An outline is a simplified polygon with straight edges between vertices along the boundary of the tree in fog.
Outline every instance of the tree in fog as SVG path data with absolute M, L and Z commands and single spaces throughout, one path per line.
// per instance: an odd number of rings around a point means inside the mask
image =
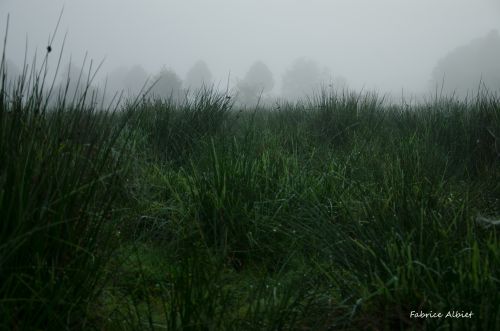
M 201 60 L 196 62 L 193 66 L 188 72 L 186 76 L 185 83 L 186 87 L 192 89 L 196 90 L 200 89 L 204 86 L 209 87 L 212 83 L 212 74 L 209 69 L 207 64 Z
M 262 61 L 256 61 L 250 68 L 243 79 L 237 83 L 238 97 L 239 101 L 243 104 L 249 105 L 257 103 L 260 97 L 267 97 L 274 87 L 274 79 L 272 73 L 267 66 Z
M 484 85 L 487 89 L 498 91 L 500 88 L 500 34 L 495 30 L 490 32 L 484 37 L 476 39 L 465 45 L 458 47 L 450 52 L 438 62 L 432 73 L 431 88 L 438 91 L 442 90 L 444 95 L 450 95 L 454 94 L 461 97 L 468 95 L 474 95 L 477 91 L 480 85 Z
M 152 80 L 154 84 L 149 94 L 155 97 L 159 97 L 165 99 L 171 99 L 178 102 L 182 97 L 182 88 L 183 82 L 176 73 L 172 69 L 168 69 L 164 67 L 160 71 Z
M 144 86 L 148 80 L 149 75 L 147 73 L 140 65 L 136 65 L 131 68 L 124 67 L 124 66 L 117 68 L 112 71 L 107 75 L 106 84 L 106 89 L 107 97 L 112 97 L 116 94 L 120 94 L 123 92 L 125 97 L 136 97 Z
M 324 73 L 316 62 L 312 60 L 304 58 L 299 58 L 293 62 L 290 68 L 285 73 L 282 78 L 282 94 L 286 99 L 295 100 L 311 94 L 312 92 L 320 87 Z

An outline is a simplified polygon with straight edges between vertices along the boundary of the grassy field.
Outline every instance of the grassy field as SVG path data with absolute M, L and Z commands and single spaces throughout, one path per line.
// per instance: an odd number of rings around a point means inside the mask
M 232 97 L 206 89 L 180 104 L 143 97 L 106 111 L 85 88 L 76 96 L 61 94 L 54 103 L 45 96 L 49 86 L 38 70 L 28 70 L 12 85 L 1 68 L 0 97 L 0 330 L 438 330 L 500 330 L 500 249 L 498 243 L 500 208 L 500 98 L 483 92 L 471 100 L 437 99 L 417 105 L 387 105 L 377 94 L 323 91 L 297 104 L 283 102 L 271 108 L 235 109 Z M 409 318 L 412 312 L 473 314 L 471 318 Z

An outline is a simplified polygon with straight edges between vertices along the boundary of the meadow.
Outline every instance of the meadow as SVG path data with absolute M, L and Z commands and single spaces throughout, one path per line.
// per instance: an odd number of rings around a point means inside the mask
M 500 249 L 498 244 L 500 208 L 500 97 L 485 90 L 466 100 L 436 96 L 421 104 L 388 104 L 378 94 L 325 90 L 297 103 L 282 101 L 273 106 L 234 107 L 234 97 L 208 88 L 193 93 L 181 103 L 144 96 L 112 106 L 102 104 L 83 81 L 80 93 L 51 92 L 58 97 L 49 101 L 47 94 L 51 87 L 40 70 L 26 66 L 21 77 L 9 81 L 2 59 L 0 91 L 0 330 L 477 330 L 500 330 Z M 411 312 L 472 314 L 471 318 L 411 318 Z

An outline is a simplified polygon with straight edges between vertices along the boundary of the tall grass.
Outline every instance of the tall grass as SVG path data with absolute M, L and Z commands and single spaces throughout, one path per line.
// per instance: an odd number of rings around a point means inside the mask
M 121 135 L 128 114 L 97 110 L 95 96 L 87 94 L 90 82 L 84 84 L 81 94 L 69 103 L 63 93 L 56 103 L 50 104 L 50 81 L 46 81 L 48 51 L 40 67 L 25 65 L 22 75 L 11 82 L 6 75 L 4 52 L 0 67 L 0 215 L 2 220 L 0 239 L 0 328 L 13 330 L 26 329 L 54 329 L 83 328 L 88 319 L 88 312 L 100 290 L 103 272 L 112 247 L 109 223 L 114 216 L 115 200 L 121 188 L 122 175 L 127 162 L 126 141 Z
M 281 106 L 279 110 L 229 111 L 222 102 L 217 106 L 225 116 L 218 117 L 211 107 L 197 109 L 218 120 L 205 120 L 204 124 L 217 123 L 195 134 L 164 138 L 160 134 L 174 131 L 183 118 L 192 118 L 193 109 L 170 105 L 168 116 L 177 120 L 149 122 L 147 131 L 140 125 L 148 161 L 140 162 L 134 184 L 137 220 L 127 224 L 142 234 L 131 236 L 150 248 L 137 255 L 147 261 L 151 253 L 167 263 L 155 271 L 145 268 L 156 281 L 162 274 L 195 277 L 200 288 L 184 288 L 183 300 L 200 290 L 210 293 L 211 318 L 192 320 L 199 308 L 191 305 L 191 318 L 178 317 L 189 302 L 172 298 L 177 290 L 145 286 L 158 295 L 146 296 L 142 304 L 149 302 L 149 314 L 137 303 L 131 304 L 136 316 L 154 316 L 153 321 L 135 328 L 215 329 L 419 329 L 423 328 L 496 329 L 499 324 L 498 298 L 498 241 L 496 228 L 484 229 L 475 221 L 480 213 L 494 218 L 499 216 L 498 156 L 499 100 L 490 95 L 473 101 L 439 100 L 413 106 L 387 106 L 376 95 L 338 94 L 324 92 L 308 102 Z M 446 319 L 432 320 L 410 319 L 410 311 L 473 311 L 474 319 Z M 167 149 L 189 138 L 188 153 L 172 154 L 165 159 L 162 146 Z M 284 295 L 277 307 L 272 301 L 277 299 L 271 278 L 283 284 Z M 119 286 L 132 290 L 137 286 L 124 282 Z M 181 271 L 185 262 L 190 263 L 190 272 Z M 183 284 L 184 280 L 169 280 L 168 284 Z M 164 318 L 159 317 L 161 310 L 169 312 Z M 165 111 L 146 106 L 154 113 Z M 159 248 L 167 255 L 154 253 Z M 138 323 L 140 317 L 128 319 Z
M 500 100 L 492 94 L 480 94 L 473 100 L 438 99 L 415 105 L 389 105 L 375 94 L 324 91 L 300 103 L 284 103 L 275 108 L 235 109 L 232 98 L 208 88 L 180 102 L 145 98 L 116 112 L 100 110 L 87 82 L 77 95 L 68 99 L 64 89 L 58 102 L 50 103 L 41 69 L 26 68 L 15 84 L 8 84 L 3 59 L 1 67 L 0 106 L 0 299 L 0 329 L 215 330 L 459 329 L 492 330 L 500 328 L 498 225 L 494 225 L 500 214 Z M 475 313 L 471 319 L 410 319 L 410 311 L 445 312 L 453 310 Z

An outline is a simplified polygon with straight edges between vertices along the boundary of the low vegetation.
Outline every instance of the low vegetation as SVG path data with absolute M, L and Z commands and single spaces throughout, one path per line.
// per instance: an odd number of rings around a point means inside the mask
M 438 99 L 415 105 L 388 105 L 376 94 L 324 91 L 302 102 L 277 104 L 274 108 L 235 108 L 232 97 L 205 89 L 181 102 L 140 98 L 106 111 L 86 89 L 76 98 L 61 94 L 56 102 L 49 102 L 41 71 L 26 68 L 14 84 L 9 84 L 2 64 L 0 97 L 0 330 L 53 330 L 76 329 L 119 330 L 355 330 L 432 329 L 494 330 L 500 327 L 498 218 L 500 214 L 500 98 L 485 92 L 470 100 Z M 411 312 L 473 312 L 472 318 L 410 318 Z

